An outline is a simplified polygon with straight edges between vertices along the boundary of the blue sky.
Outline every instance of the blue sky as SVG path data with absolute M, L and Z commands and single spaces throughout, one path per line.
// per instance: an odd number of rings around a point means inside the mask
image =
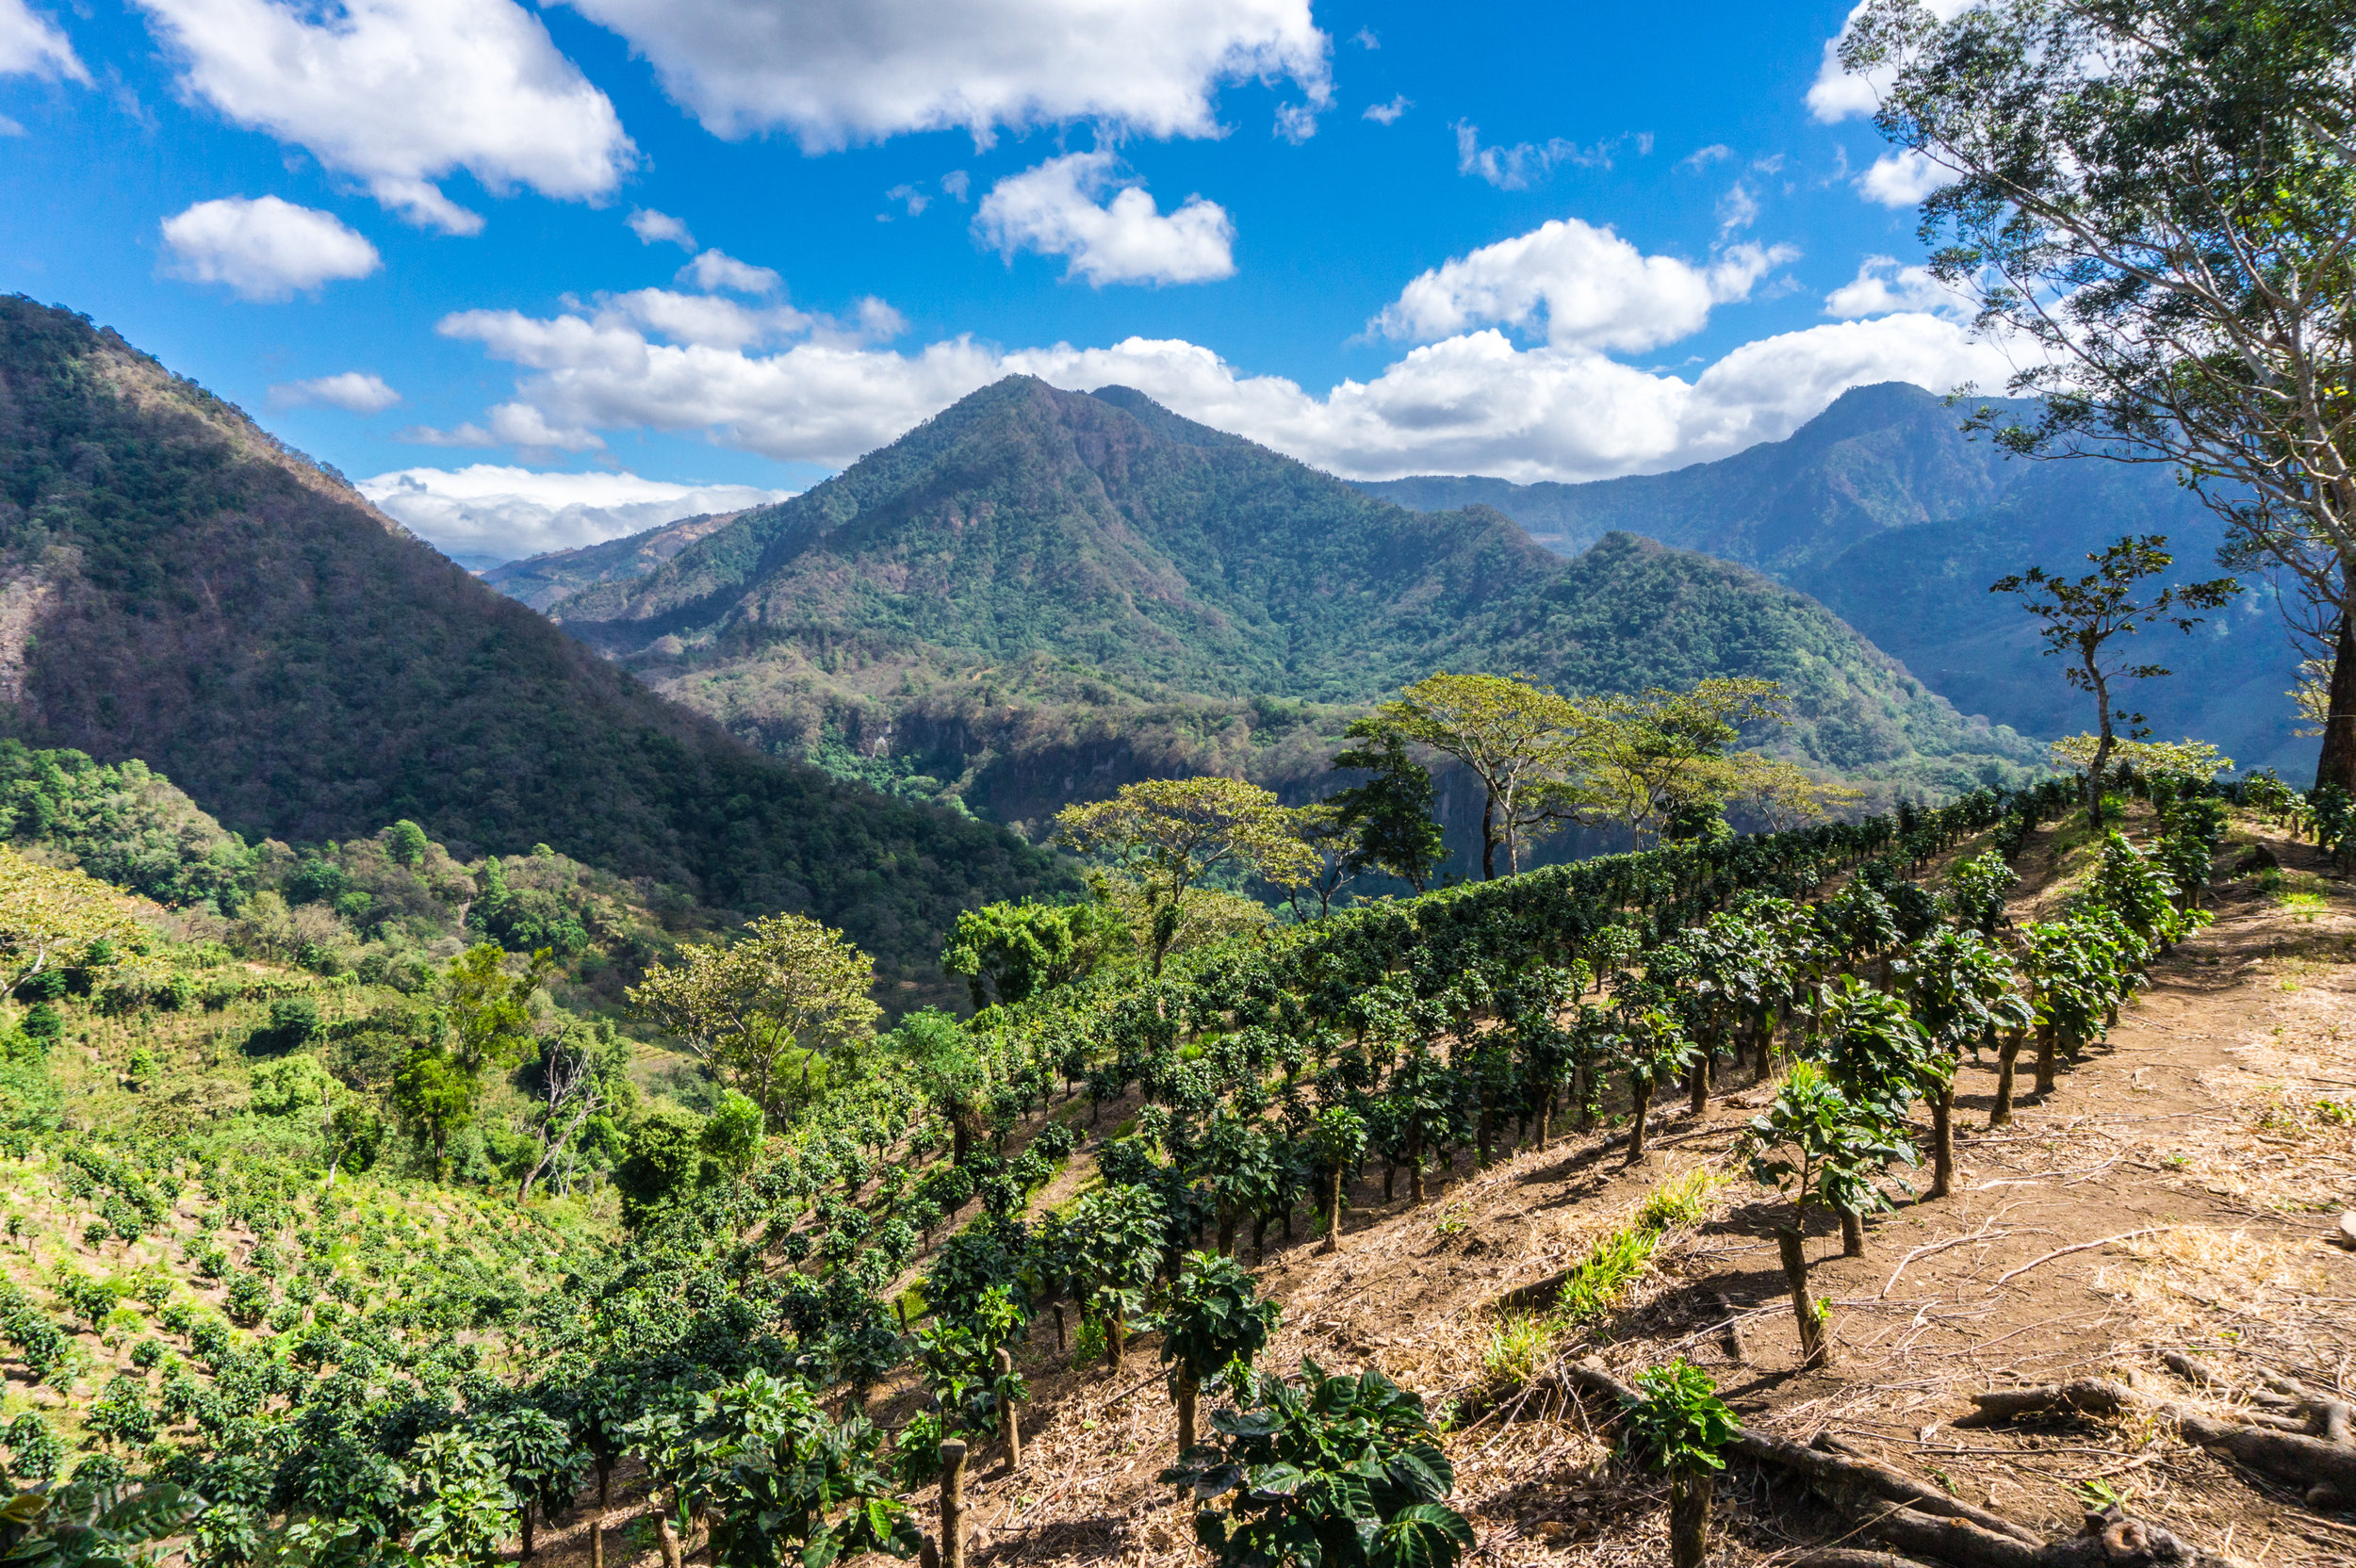
M 1785 434 L 1849 384 L 1995 382 L 2005 366 L 1913 267 L 1915 171 L 1892 162 L 1866 117 L 1871 88 L 1823 74 L 1847 5 L 1313 6 L 1300 0 L 595 0 L 537 8 L 510 0 L 0 0 L 0 286 L 86 312 L 358 480 L 408 522 L 455 553 L 496 557 L 566 545 L 810 483 L 990 378 L 1023 369 L 1074 387 L 1129 381 L 1183 411 L 1353 477 L 1435 471 L 1573 480 L 1672 467 Z

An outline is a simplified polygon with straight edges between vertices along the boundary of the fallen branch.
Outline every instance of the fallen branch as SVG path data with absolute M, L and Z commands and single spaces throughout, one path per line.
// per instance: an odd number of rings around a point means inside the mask
M 2031 1528 L 1864 1458 L 1837 1451 L 1842 1446 L 1826 1434 L 1808 1446 L 1738 1427 L 1727 1448 L 1744 1459 L 1800 1476 L 1828 1503 L 1905 1556 L 1829 1548 L 1802 1560 L 1824 1568 L 1922 1568 L 1917 1559 L 1929 1559 L 1965 1568 L 2238 1568 L 2231 1560 L 2189 1546 L 2157 1525 L 2126 1517 L 2117 1507 L 2087 1517 L 2080 1534 L 2052 1543 Z M 1560 1366 L 1565 1382 L 1625 1409 L 1638 1402 L 1637 1393 L 1592 1356 Z
M 1992 1232 L 1984 1227 L 1979 1231 L 1962 1234 L 1913 1250 L 1906 1255 L 1877 1295 L 1877 1299 L 1885 1299 L 1906 1268 L 1919 1259 L 1964 1243 L 1997 1239 L 2016 1233 L 2008 1231 Z
M 2356 1443 L 2348 1442 L 2349 1407 L 2338 1400 L 2316 1399 L 2306 1405 L 2303 1417 L 2255 1410 L 2221 1411 L 2157 1397 L 2107 1380 L 2085 1380 L 2069 1383 L 1985 1393 L 1972 1396 L 1976 1411 L 1952 1423 L 1957 1428 L 2000 1425 L 2026 1415 L 2072 1414 L 2110 1419 L 2132 1409 L 2150 1412 L 2170 1421 L 2187 1441 L 2226 1454 L 2253 1471 L 2300 1491 L 2311 1508 L 2334 1508 L 2356 1500 Z
M 2061 1257 L 2176 1228 L 2169 1226 L 2145 1228 L 2096 1240 L 2076 1244 L 2051 1251 L 2001 1276 L 1990 1289 L 1998 1288 L 2021 1274 Z

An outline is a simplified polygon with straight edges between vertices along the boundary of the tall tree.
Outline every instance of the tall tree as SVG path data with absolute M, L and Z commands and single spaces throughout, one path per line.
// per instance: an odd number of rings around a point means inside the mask
M 1402 735 L 1373 719 L 1359 719 L 1348 727 L 1346 737 L 1359 743 L 1337 753 L 1330 766 L 1336 771 L 1363 771 L 1370 775 L 1364 782 L 1340 790 L 1326 800 L 1355 841 L 1347 862 L 1356 871 L 1376 871 L 1405 880 L 1420 894 L 1447 855 L 1444 833 L 1434 818 L 1435 791 L 1429 770 L 1413 757 Z
M 1123 787 L 1113 799 L 1067 807 L 1056 815 L 1056 837 L 1076 850 L 1106 854 L 1144 879 L 1153 911 L 1148 945 L 1153 972 L 1157 975 L 1180 928 L 1186 900 L 1213 874 L 1226 869 L 1255 874 L 1281 887 L 1290 887 L 1312 874 L 1317 857 L 1294 833 L 1289 812 L 1269 791 L 1238 779 L 1207 776 L 1185 779 L 1142 781 Z
M 1579 771 L 1582 716 L 1578 706 L 1549 689 L 1510 678 L 1488 675 L 1454 675 L 1442 671 L 1404 688 L 1399 698 L 1383 706 L 1374 717 L 1382 731 L 1448 755 L 1473 773 L 1486 790 L 1482 817 L 1482 876 L 1494 879 L 1497 847 L 1506 849 L 1509 873 L 1516 873 L 1523 843 L 1573 819 L 1579 800 L 1573 782 Z
M 1887 85 L 1876 124 L 1910 156 L 1953 178 L 1923 202 L 1922 226 L 1937 276 L 1979 304 L 1979 324 L 2021 344 L 2011 391 L 2045 400 L 2033 421 L 1985 410 L 1974 420 L 2021 452 L 2169 463 L 2230 528 L 2232 559 L 2282 565 L 2320 605 L 2336 657 L 2317 779 L 2356 785 L 2356 13 L 2342 0 L 1986 0 L 1941 23 L 1920 0 L 1868 0 L 1841 45 L 1848 69 Z
M 2124 536 L 2102 552 L 2086 557 L 2096 570 L 2074 580 L 2048 574 L 2040 566 L 1999 580 L 1989 591 L 2019 595 L 2024 609 L 2043 623 L 2039 633 L 2046 656 L 2065 655 L 2074 662 L 2064 670 L 2069 684 L 2094 696 L 2097 712 L 2096 743 L 2086 767 L 2085 795 L 2089 825 L 2100 828 L 2102 778 L 2117 745 L 2114 721 L 2129 724 L 2131 738 L 2141 739 L 2142 715 L 2113 708 L 2112 682 L 2163 677 L 2171 672 L 2157 663 L 2130 664 L 2113 641 L 2166 621 L 2187 633 L 2204 618 L 2182 611 L 2217 608 L 2242 588 L 2231 578 L 2167 586 L 2148 598 L 2137 598 L 2138 584 L 2166 571 L 2173 563 L 2163 535 Z
M 817 1058 L 869 1038 L 882 1011 L 868 994 L 874 982 L 873 962 L 841 933 L 797 914 L 780 914 L 749 922 L 733 944 L 683 944 L 675 963 L 655 965 L 628 995 L 632 1004 L 707 1059 L 769 1116 L 778 1110 L 783 1071 L 798 1053 L 805 1089 Z
M 1583 742 L 1588 775 L 1586 792 L 1596 812 L 1628 829 L 1630 850 L 1679 814 L 1702 810 L 1713 814 L 1753 776 L 1729 755 L 1746 723 L 1789 723 L 1785 699 L 1776 681 L 1745 678 L 1706 678 L 1685 692 L 1653 687 L 1637 695 L 1604 695 L 1581 701 Z

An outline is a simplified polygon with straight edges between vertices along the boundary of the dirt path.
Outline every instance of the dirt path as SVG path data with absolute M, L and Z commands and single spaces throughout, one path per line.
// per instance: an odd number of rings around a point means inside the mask
M 2267 837 L 2282 882 L 2220 881 L 2215 926 L 2154 966 L 2151 988 L 2043 1102 L 2027 1094 L 2007 1129 L 1987 1132 L 1994 1063 L 1961 1070 L 1956 1194 L 1939 1202 L 1906 1202 L 1869 1223 L 1868 1256 L 1843 1259 L 1836 1233 L 1811 1236 L 1812 1285 L 1833 1302 L 1837 1364 L 1805 1372 L 1769 1227 L 1780 1204 L 1737 1173 L 1716 1189 L 1707 1219 L 1663 1243 L 1653 1272 L 1589 1338 L 1614 1368 L 1685 1356 L 1708 1368 L 1748 1424 L 1803 1440 L 1822 1430 L 2031 1525 L 2067 1534 L 2090 1499 L 2116 1494 L 2200 1544 L 2271 1567 L 2356 1561 L 2356 1521 L 2325 1513 L 2145 1422 L 1955 1430 L 1975 1391 L 2095 1373 L 2166 1382 L 2157 1351 L 2184 1348 L 2248 1378 L 2271 1369 L 2348 1396 L 2356 1387 L 2356 1256 L 2324 1244 L 2331 1221 L 2356 1199 L 2356 904 L 2311 849 Z M 1485 1365 L 1501 1296 L 1559 1272 L 1629 1217 L 1653 1188 L 1701 1165 L 1726 1171 L 1733 1144 L 1769 1090 L 1750 1086 L 1719 1097 L 1700 1122 L 1673 1110 L 1638 1168 L 1604 1137 L 1566 1138 L 1474 1173 L 1463 1165 L 1425 1205 L 1354 1208 L 1339 1257 L 1272 1241 L 1262 1287 L 1285 1304 L 1284 1327 L 1263 1365 L 1379 1366 L 1458 1416 L 1448 1443 L 1481 1563 L 1653 1563 L 1662 1560 L 1665 1493 L 1613 1462 L 1575 1405 L 1499 1395 Z M 1125 1367 L 1070 1370 L 1042 1325 L 1023 1359 L 1034 1384 L 1023 1470 L 1008 1477 L 995 1457 L 969 1487 L 978 1563 L 1199 1562 L 1186 1510 L 1153 1478 L 1173 1457 L 1173 1420 L 1150 1335 L 1135 1340 Z M 1765 1564 L 1831 1538 L 1829 1516 L 1755 1476 L 1728 1475 L 1715 1561 Z M 2061 895 L 2048 835 L 2021 859 L 2030 882 L 2016 916 L 2045 916 Z M 586 1556 L 572 1530 L 550 1541 L 551 1557 Z M 2220 878 L 2253 840 L 2245 827 L 2220 858 Z M 1372 1206 L 1380 1180 L 1354 1196 Z

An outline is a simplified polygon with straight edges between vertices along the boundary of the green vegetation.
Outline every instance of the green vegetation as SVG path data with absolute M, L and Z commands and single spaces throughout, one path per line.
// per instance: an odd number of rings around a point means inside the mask
M 10 708 L 24 739 L 157 768 L 246 841 L 327 843 L 409 819 L 462 858 L 525 856 L 538 841 L 616 876 L 653 879 L 704 904 L 735 910 L 795 909 L 853 932 L 892 979 L 924 978 L 958 909 L 985 901 L 1069 888 L 1049 858 L 982 825 L 839 786 L 815 772 L 761 757 L 683 712 L 384 521 L 344 485 L 272 442 L 237 412 L 77 317 L 16 297 L 0 302 L 0 365 L 12 412 L 0 442 L 0 569 L 45 606 L 74 604 L 71 615 L 41 612 L 22 655 L 25 701 Z M 138 806 L 138 780 L 117 779 L 113 795 Z M 123 840 L 134 862 L 155 846 Z
M 663 691 L 766 747 L 918 793 L 924 779 L 980 815 L 1039 832 L 1058 809 L 1145 777 L 1210 774 L 1245 777 L 1298 802 L 1338 748 L 1350 719 L 1432 668 L 1520 674 L 1567 694 L 1633 694 L 1724 677 L 1782 681 L 1801 722 L 1745 735 L 1791 760 L 1902 789 L 1945 792 L 2019 778 L 2035 753 L 2016 737 L 1966 722 L 1814 604 L 1739 569 L 1619 534 L 1566 564 L 1485 507 L 1434 515 L 1407 513 L 1260 448 L 1183 419 L 1121 388 L 1081 396 L 1016 377 L 975 394 L 803 497 L 747 514 L 700 536 L 646 577 L 586 587 L 556 607 L 569 629 L 617 654 Z

